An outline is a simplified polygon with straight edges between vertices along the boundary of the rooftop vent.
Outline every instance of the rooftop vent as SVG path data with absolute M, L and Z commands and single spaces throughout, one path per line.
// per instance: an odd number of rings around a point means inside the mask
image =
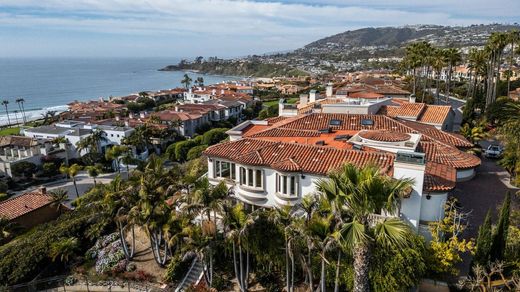
M 339 135 L 335 136 L 334 140 L 339 141 L 344 141 L 348 140 L 353 136 L 351 135 Z
M 337 119 L 332 119 L 331 121 L 330 119 L 329 126 L 340 126 L 342 125 L 342 121 Z
M 374 121 L 371 119 L 362 119 L 361 121 L 361 125 L 366 126 L 372 126 L 374 125 Z
M 325 145 L 325 141 L 324 140 L 320 140 L 315 143 L 317 146 L 324 146 Z
M 332 129 L 330 127 L 328 128 L 318 130 L 318 132 L 323 133 L 332 133 Z
M 396 162 L 411 163 L 409 164 L 425 165 L 426 161 L 424 153 L 412 152 L 413 153 L 407 152 L 397 152 L 396 158 L 395 160 Z
M 354 144 L 353 147 L 354 150 L 362 150 L 363 148 L 363 146 L 362 145 Z

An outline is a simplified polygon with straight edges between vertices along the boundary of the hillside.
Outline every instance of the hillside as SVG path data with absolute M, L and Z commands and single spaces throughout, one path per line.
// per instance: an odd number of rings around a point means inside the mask
M 301 48 L 291 52 L 250 56 L 243 58 L 228 60 L 218 59 L 188 62 L 164 68 L 162 70 L 195 70 L 207 73 L 229 75 L 261 77 L 303 75 L 311 74 L 316 75 L 331 72 L 341 72 L 366 69 L 393 69 L 404 54 L 404 47 L 409 43 L 422 40 L 427 41 L 438 47 L 456 47 L 466 51 L 469 47 L 483 46 L 491 33 L 507 31 L 513 29 L 520 29 L 520 25 L 490 24 L 484 25 L 459 26 L 421 25 L 398 27 L 383 27 L 375 28 L 371 27 L 348 31 L 316 40 Z

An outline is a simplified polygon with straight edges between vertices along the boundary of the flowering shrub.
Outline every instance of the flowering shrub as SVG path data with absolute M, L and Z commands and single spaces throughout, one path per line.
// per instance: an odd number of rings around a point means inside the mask
M 74 285 L 77 281 L 74 277 L 75 276 L 69 276 L 65 279 L 64 283 L 65 281 L 65 285 L 70 286 Z
M 95 269 L 98 274 L 102 274 L 110 272 L 117 273 L 123 272 L 127 270 L 128 261 L 126 260 L 125 256 L 121 242 L 117 233 L 113 233 L 108 235 L 107 235 L 100 238 L 96 241 L 95 245 L 86 252 L 85 257 L 89 259 L 96 259 Z

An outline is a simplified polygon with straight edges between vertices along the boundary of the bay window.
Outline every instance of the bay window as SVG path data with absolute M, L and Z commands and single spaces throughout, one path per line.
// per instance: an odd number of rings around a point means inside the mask
M 292 196 L 297 196 L 298 194 L 298 176 L 296 175 L 292 175 L 278 174 L 277 172 L 276 177 L 276 191 L 280 194 Z
M 214 178 L 223 178 L 235 180 L 236 179 L 236 175 L 235 164 L 230 162 L 215 160 L 214 167 Z
M 263 188 L 263 171 L 264 170 L 241 167 L 239 169 L 240 179 L 240 183 L 241 185 L 255 188 Z

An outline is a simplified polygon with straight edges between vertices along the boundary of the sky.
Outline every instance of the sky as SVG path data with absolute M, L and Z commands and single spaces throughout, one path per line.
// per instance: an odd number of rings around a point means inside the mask
M 357 1 L 351 0 L 153 0 L 0 0 L 0 57 L 177 57 L 208 56 L 231 57 L 291 50 L 301 47 L 317 39 L 345 31 L 365 27 L 399 26 L 418 24 L 463 25 L 486 23 L 511 23 L 520 22 L 520 0 L 372 0 Z

